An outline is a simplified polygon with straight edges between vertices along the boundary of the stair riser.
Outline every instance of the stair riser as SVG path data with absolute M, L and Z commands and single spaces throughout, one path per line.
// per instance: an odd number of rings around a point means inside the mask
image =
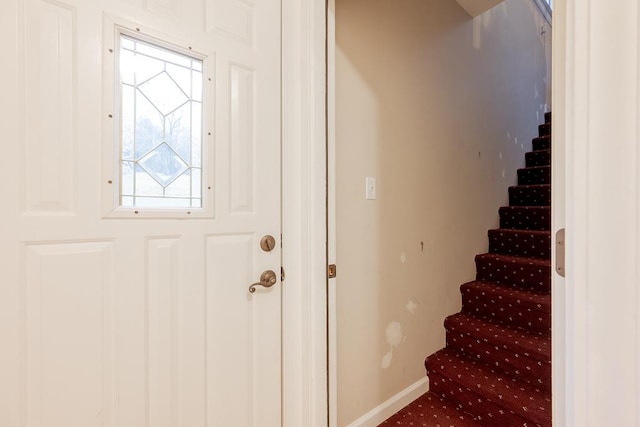
M 551 123 L 546 123 L 538 126 L 539 134 L 539 136 L 546 136 L 551 135 Z
M 541 294 L 549 294 L 551 290 L 551 267 L 534 265 L 524 263 L 520 264 L 510 263 L 499 263 L 485 259 L 480 258 L 476 258 L 476 267 L 477 271 L 476 280 L 496 283 L 508 287 L 528 291 L 532 291 Z
M 492 320 L 511 327 L 517 327 L 533 333 L 551 334 L 551 318 L 550 311 L 544 311 L 545 309 L 529 301 L 519 300 L 512 300 L 504 298 L 498 298 L 494 299 L 490 296 L 484 295 L 476 289 L 471 289 L 462 287 L 462 311 L 471 315 Z
M 541 151 L 534 151 L 526 153 L 525 156 L 526 167 L 547 166 L 551 165 L 551 152 L 548 150 L 543 150 Z
M 550 185 L 545 185 L 541 186 L 536 186 L 532 187 L 522 186 L 509 187 L 509 202 L 510 206 L 550 206 L 551 202 L 551 189 Z
M 517 172 L 518 180 L 518 185 L 532 185 L 551 184 L 551 167 L 538 167 L 534 168 L 519 169 Z
M 529 230 L 550 230 L 551 222 L 550 208 L 548 207 L 533 208 L 529 207 L 512 207 L 510 208 L 502 208 L 499 210 L 500 222 L 500 228 L 506 229 Z
M 428 370 L 430 391 L 456 404 L 458 409 L 475 417 L 479 417 L 479 425 L 489 427 L 529 427 L 537 425 L 533 421 L 522 418 L 509 411 L 507 411 L 501 406 L 481 396 L 462 386 L 456 382 L 440 375 L 434 370 Z
M 551 254 L 551 236 L 550 232 L 546 232 L 497 230 L 490 230 L 488 234 L 489 238 L 489 252 L 498 254 L 545 259 L 550 258 Z
M 518 356 L 501 348 L 496 349 L 495 345 L 485 340 L 480 340 L 467 334 L 447 330 L 446 343 L 447 347 L 457 350 L 468 357 L 475 360 L 480 361 L 490 367 L 508 376 L 517 378 L 546 393 L 551 393 L 551 366 L 549 362 L 544 362 L 528 357 L 521 352 L 518 352 Z
M 552 113 L 550 112 L 546 112 L 544 115 L 545 124 L 546 123 L 551 123 L 552 119 Z
M 549 136 L 544 136 L 546 137 L 542 137 L 534 138 L 532 141 L 532 147 L 533 151 L 535 151 L 546 150 L 551 149 L 551 137 Z

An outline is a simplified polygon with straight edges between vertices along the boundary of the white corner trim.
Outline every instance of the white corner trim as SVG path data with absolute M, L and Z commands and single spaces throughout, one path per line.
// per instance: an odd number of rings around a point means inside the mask
M 461 7 L 472 17 L 474 18 L 479 15 L 494 7 L 505 0 L 456 0 Z
M 398 393 L 389 399 L 351 423 L 346 427 L 375 427 L 418 398 L 429 390 L 429 384 L 428 379 L 425 375 L 425 377 Z
M 544 0 L 532 0 L 532 1 L 537 7 L 549 25 L 552 26 L 552 14 L 553 16 L 552 10 L 548 3 Z
M 459 5 L 473 18 L 474 18 L 486 12 L 505 0 L 456 0 Z M 552 10 L 548 3 L 544 0 L 531 0 L 537 7 L 549 25 L 552 25 Z

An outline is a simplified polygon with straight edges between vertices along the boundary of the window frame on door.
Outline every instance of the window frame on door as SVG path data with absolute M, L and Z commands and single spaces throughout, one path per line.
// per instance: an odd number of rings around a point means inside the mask
M 210 55 L 204 54 L 204 50 L 169 35 L 160 33 L 116 17 L 106 16 L 104 25 L 103 66 L 104 83 L 103 96 L 103 125 L 102 212 L 103 218 L 156 218 L 177 219 L 200 218 L 210 219 L 214 217 L 214 133 L 213 129 L 214 105 L 214 80 L 212 76 L 214 65 L 214 58 Z M 203 86 L 202 90 L 201 169 L 201 207 L 161 207 L 123 206 L 121 202 L 122 189 L 121 162 L 122 143 L 121 138 L 121 84 L 119 80 L 119 65 L 120 42 L 123 36 L 202 61 Z

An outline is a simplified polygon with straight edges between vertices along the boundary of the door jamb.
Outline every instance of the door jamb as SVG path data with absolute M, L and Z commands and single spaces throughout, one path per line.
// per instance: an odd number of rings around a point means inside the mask
M 573 48 L 567 44 L 568 38 L 568 26 L 567 5 L 565 0 L 556 0 L 554 5 L 553 16 L 552 49 L 552 97 L 553 131 L 552 194 L 552 323 L 552 407 L 553 426 L 572 425 L 568 416 L 570 410 L 567 400 L 568 385 L 566 376 L 567 372 L 567 357 L 572 338 L 567 330 L 567 308 L 566 279 L 556 274 L 556 231 L 566 228 L 566 197 L 565 193 L 566 147 L 567 81 L 569 70 L 567 51 Z
M 326 114 L 326 5 L 324 1 L 304 0 L 282 0 L 282 195 L 283 265 L 286 270 L 286 279 L 282 286 L 283 386 L 283 426 L 326 427 L 328 416 L 327 371 L 327 213 Z
M 552 54 L 553 73 L 552 82 L 553 86 L 554 142 L 554 157 L 557 167 L 563 167 L 564 153 L 559 159 L 560 143 L 564 144 L 564 122 L 566 106 L 565 84 L 571 68 L 565 62 L 566 50 L 572 48 L 567 42 L 568 19 L 567 15 L 566 0 L 556 0 L 553 13 L 553 31 Z M 335 226 L 335 50 L 335 0 L 328 0 L 327 23 L 327 161 L 328 203 L 327 213 L 328 223 L 328 255 L 330 263 L 335 263 L 335 244 L 336 237 Z M 564 280 L 554 274 L 553 316 L 554 320 L 553 329 L 563 334 L 554 333 L 553 352 L 554 365 L 553 386 L 554 391 L 553 408 L 554 424 L 562 425 L 567 418 L 567 396 L 565 372 L 567 354 L 564 341 L 566 323 L 565 316 L 564 293 L 560 293 L 559 289 L 564 289 Z M 337 355 L 335 350 L 337 341 L 335 278 L 328 284 L 328 321 L 327 325 L 328 339 L 328 369 L 329 427 L 337 426 Z M 556 209 L 559 203 L 557 190 L 554 190 L 554 223 L 553 230 L 564 228 L 564 199 L 561 211 Z M 558 178 L 554 178 L 554 188 L 558 189 L 561 184 L 564 190 L 564 182 L 555 184 Z M 552 176 L 559 177 L 560 171 L 555 168 Z
M 335 87 L 336 83 L 335 70 L 336 35 L 335 20 L 335 0 L 327 0 L 327 96 L 327 220 L 328 239 L 327 246 L 328 263 L 333 265 L 337 263 L 336 246 L 336 164 L 335 149 L 336 151 L 335 128 L 336 115 L 335 110 Z M 337 289 L 338 279 L 334 278 L 328 281 L 327 292 L 327 313 L 328 319 L 327 324 L 328 354 L 328 385 L 329 415 L 328 426 L 334 427 L 338 425 L 337 409 L 338 405 L 337 367 Z

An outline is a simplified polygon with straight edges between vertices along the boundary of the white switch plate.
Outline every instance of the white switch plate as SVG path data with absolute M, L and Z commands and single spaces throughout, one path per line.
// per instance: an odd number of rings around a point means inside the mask
M 375 200 L 376 198 L 376 178 L 374 177 L 366 177 L 365 180 L 366 189 L 365 190 L 365 199 L 368 200 Z

